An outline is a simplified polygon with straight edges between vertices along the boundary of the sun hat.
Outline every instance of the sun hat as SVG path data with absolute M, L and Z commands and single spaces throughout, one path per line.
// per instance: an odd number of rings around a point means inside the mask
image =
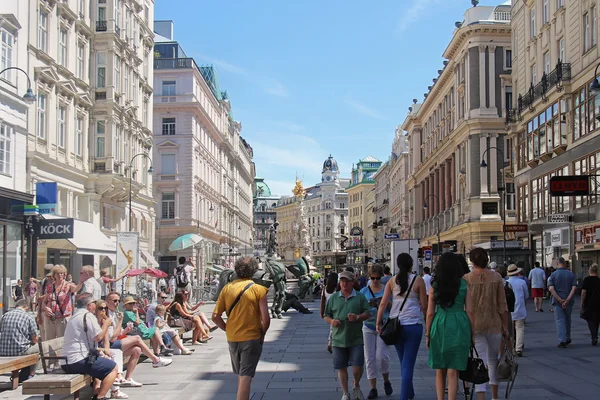
M 340 273 L 339 277 L 340 279 L 344 278 L 353 281 L 355 278 L 353 273 L 349 271 L 342 271 L 344 272 Z
M 127 296 L 126 298 L 125 296 L 123 303 L 124 305 L 132 303 L 134 303 L 137 301 L 131 296 Z
M 507 273 L 508 276 L 512 276 L 522 272 L 522 269 L 517 267 L 515 264 L 510 264 L 512 265 L 509 265 Z

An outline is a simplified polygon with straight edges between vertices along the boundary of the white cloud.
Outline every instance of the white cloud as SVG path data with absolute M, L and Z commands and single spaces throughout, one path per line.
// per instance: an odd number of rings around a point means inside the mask
M 265 91 L 267 93 L 276 96 L 281 97 L 285 97 L 289 96 L 285 88 L 281 83 L 277 82 L 274 86 L 266 88 Z
M 354 99 L 348 97 L 345 99 L 345 103 L 350 106 L 356 111 L 361 114 L 375 119 L 384 119 L 383 115 L 376 110 Z

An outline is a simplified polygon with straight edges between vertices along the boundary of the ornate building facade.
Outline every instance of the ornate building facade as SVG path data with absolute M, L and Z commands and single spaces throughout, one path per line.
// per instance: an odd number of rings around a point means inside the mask
M 269 228 L 276 220 L 276 213 L 275 209 L 280 198 L 280 196 L 273 195 L 269 187 L 262 177 L 256 177 L 254 181 L 253 190 L 253 251 L 255 256 L 263 256 L 267 250 Z

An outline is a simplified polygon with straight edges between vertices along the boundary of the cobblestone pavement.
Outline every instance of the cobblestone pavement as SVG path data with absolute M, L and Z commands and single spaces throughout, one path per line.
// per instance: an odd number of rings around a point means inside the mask
M 318 316 L 318 302 L 306 304 L 316 313 L 309 315 L 302 315 L 292 311 L 285 314 L 283 320 L 273 320 L 267 338 L 260 364 L 252 386 L 252 400 L 284 399 L 289 400 L 309 398 L 315 400 L 341 398 L 330 354 L 325 350 L 328 327 Z M 558 349 L 553 316 L 547 307 L 545 313 L 535 313 L 531 300 L 528 309 L 524 357 L 519 359 L 520 371 L 510 398 L 523 400 L 558 399 L 589 399 L 598 398 L 600 383 L 598 368 L 600 364 L 600 347 L 592 347 L 585 322 L 578 317 L 578 309 L 574 309 L 573 328 L 573 344 L 566 349 Z M 194 356 L 175 356 L 173 364 L 167 368 L 155 369 L 146 361 L 137 367 L 133 378 L 145 384 L 142 388 L 125 388 L 131 399 L 235 399 L 237 378 L 231 372 L 228 351 L 224 333 L 217 330 L 210 344 L 197 346 Z M 427 367 L 427 351 L 423 342 L 418 357 L 414 380 L 416 399 L 435 399 L 435 373 Z M 391 379 L 395 392 L 392 398 L 398 398 L 400 385 L 400 368 L 396 354 L 392 352 Z M 13 392 L 7 391 L 0 394 L 0 399 L 41 399 L 41 396 L 22 396 L 19 389 Z M 368 390 L 368 382 L 364 376 L 360 384 L 366 397 Z M 202 310 L 208 314 L 212 311 L 212 305 L 204 305 Z M 379 381 L 380 398 L 384 398 L 382 385 Z M 82 394 L 82 399 L 90 398 L 89 392 Z M 9 381 L 5 374 L 3 382 Z

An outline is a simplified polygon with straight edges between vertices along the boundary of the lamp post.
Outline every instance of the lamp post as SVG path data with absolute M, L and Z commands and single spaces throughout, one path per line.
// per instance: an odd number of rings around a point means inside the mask
M 502 186 L 497 189 L 503 193 L 501 198 L 502 202 L 502 209 L 503 231 L 503 263 L 506 263 L 506 189 L 504 181 L 504 174 L 502 170 L 501 179 Z M 487 168 L 488 166 L 485 160 L 485 156 L 488 151 L 493 149 L 500 153 L 504 164 L 504 153 L 498 147 L 493 146 L 487 148 L 482 155 L 481 168 Z
M 438 244 L 437 255 L 440 256 L 441 254 L 441 245 L 440 232 L 441 230 L 439 218 L 439 213 L 437 218 L 438 224 L 438 229 L 437 234 Z M 437 195 L 433 194 L 429 194 L 425 199 L 423 206 L 423 209 L 428 209 L 427 199 L 430 197 L 433 197 L 437 203 L 438 205 L 439 203 L 439 199 Z
M 32 89 L 31 86 L 31 81 L 29 76 L 26 71 L 18 67 L 8 67 L 0 71 L 0 75 L 6 71 L 11 70 L 17 70 L 23 72 L 27 78 L 28 83 L 28 87 L 26 92 L 22 97 L 23 101 L 24 101 L 28 104 L 33 104 L 37 99 L 36 95 L 34 94 Z
M 594 74 L 594 79 L 591 85 L 590 86 L 590 90 L 591 94 L 595 96 L 600 94 L 600 83 L 598 79 L 598 70 L 600 66 L 600 63 L 596 66 Z
M 200 210 L 200 206 L 201 202 L 207 200 L 206 198 L 200 198 L 198 201 L 197 206 L 197 210 L 196 208 L 197 214 L 197 225 L 198 233 L 200 234 Z M 209 208 L 209 212 L 213 212 L 214 210 L 214 208 L 212 202 L 211 203 Z
M 150 162 L 151 164 L 148 170 L 148 174 L 153 172 L 152 164 L 152 160 L 148 154 L 146 153 L 138 153 L 131 158 L 129 165 L 129 221 L 129 229 L 127 230 L 131 231 L 132 221 L 132 177 L 133 161 L 139 156 L 143 156 L 147 158 Z

